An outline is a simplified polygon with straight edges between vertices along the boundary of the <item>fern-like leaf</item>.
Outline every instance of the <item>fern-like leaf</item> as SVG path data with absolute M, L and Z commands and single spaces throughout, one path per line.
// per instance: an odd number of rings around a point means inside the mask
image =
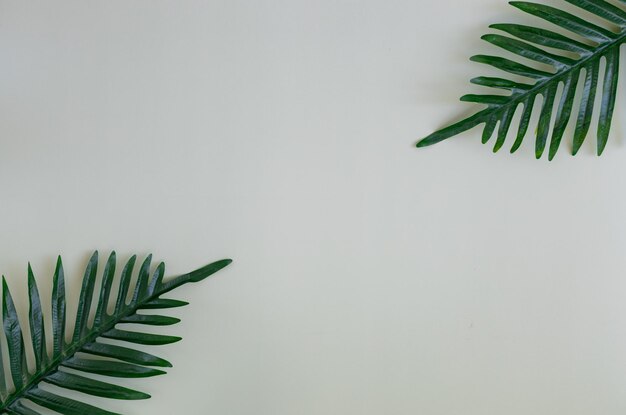
M 53 280 L 52 307 L 52 350 L 49 354 L 44 327 L 44 317 L 36 282 L 30 264 L 28 268 L 28 283 L 30 303 L 29 320 L 34 361 L 33 367 L 29 369 L 26 359 L 26 343 L 14 302 L 3 276 L 2 319 L 7 342 L 7 349 L 0 348 L 0 414 L 23 415 L 40 415 L 40 406 L 61 414 L 74 415 L 119 415 L 41 388 L 41 384 L 49 384 L 66 389 L 106 398 L 132 400 L 150 398 L 148 394 L 91 378 L 78 373 L 95 374 L 120 378 L 139 378 L 165 374 L 160 368 L 172 367 L 169 362 L 156 356 L 133 348 L 132 344 L 150 345 L 163 345 L 180 341 L 180 337 L 118 329 L 117 324 L 168 326 L 180 322 L 178 318 L 138 312 L 150 309 L 165 309 L 187 305 L 182 301 L 160 297 L 186 283 L 198 282 L 229 265 L 232 260 L 220 260 L 190 273 L 164 281 L 164 263 L 160 264 L 151 272 L 151 255 L 141 265 L 133 291 L 129 292 L 136 256 L 131 257 L 121 273 L 117 298 L 112 313 L 108 312 L 111 291 L 115 277 L 116 253 L 110 255 L 103 270 L 99 296 L 94 307 L 98 259 L 97 251 L 89 261 L 84 275 L 72 337 L 68 342 L 65 335 L 66 307 L 63 266 L 59 256 Z M 97 341 L 101 338 L 121 340 L 132 345 L 127 347 Z M 10 379 L 5 378 L 3 352 L 8 356 Z M 95 313 L 93 323 L 89 325 L 89 316 Z
M 485 109 L 465 119 L 440 130 L 418 142 L 417 147 L 428 146 L 442 141 L 484 123 L 482 142 L 487 143 L 497 129 L 494 153 L 504 145 L 515 111 L 521 105 L 523 109 L 516 137 L 511 149 L 512 154 L 520 147 L 528 129 L 536 97 L 542 95 L 543 102 L 536 131 L 535 156 L 540 159 L 549 143 L 549 160 L 554 159 L 574 109 L 575 93 L 579 84 L 582 80 L 582 94 L 579 103 L 573 142 L 573 156 L 578 152 L 590 128 L 596 94 L 602 94 L 597 135 L 597 154 L 601 155 L 607 143 L 615 104 L 618 80 L 620 47 L 626 38 L 626 12 L 620 7 L 603 0 L 564 0 L 596 16 L 603 22 L 598 25 L 580 17 L 550 6 L 522 1 L 509 2 L 515 7 L 571 33 L 567 36 L 546 29 L 516 24 L 496 24 L 489 27 L 507 35 L 491 34 L 483 36 L 484 40 L 507 51 L 538 64 L 533 67 L 508 59 L 495 56 L 480 55 L 472 57 L 472 61 L 486 64 L 516 76 L 515 80 L 498 77 L 480 77 L 470 80 L 475 84 L 503 91 L 508 95 L 466 95 L 460 100 L 486 105 Z M 602 85 L 599 85 L 601 59 L 606 61 Z M 563 91 L 557 102 L 557 87 L 563 84 Z M 620 0 L 621 5 L 626 5 L 625 0 Z

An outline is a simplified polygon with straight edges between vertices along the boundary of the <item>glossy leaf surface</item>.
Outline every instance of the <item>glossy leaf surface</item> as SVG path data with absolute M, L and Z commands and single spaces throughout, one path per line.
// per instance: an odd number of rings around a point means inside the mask
M 136 257 L 131 257 L 122 270 L 118 285 L 118 295 L 113 304 L 109 304 L 115 278 L 116 256 L 113 252 L 106 262 L 97 296 L 96 287 L 99 260 L 97 252 L 91 256 L 84 274 L 72 336 L 68 343 L 65 335 L 66 309 L 65 282 L 62 261 L 58 259 L 54 274 L 51 306 L 52 334 L 52 349 L 48 350 L 40 295 L 32 268 L 28 267 L 29 320 L 30 338 L 26 340 L 7 281 L 3 278 L 2 309 L 3 327 L 7 342 L 7 348 L 0 347 L 0 386 L 0 414 L 40 415 L 39 406 L 60 414 L 77 415 L 119 415 L 40 387 L 46 384 L 99 397 L 128 400 L 147 399 L 150 395 L 111 382 L 89 377 L 93 374 L 115 378 L 143 378 L 165 374 L 160 368 L 172 367 L 169 362 L 152 354 L 134 348 L 133 344 L 150 345 L 164 345 L 180 341 L 180 337 L 142 332 L 138 326 L 168 326 L 178 323 L 179 319 L 160 314 L 138 313 L 139 310 L 164 309 L 179 307 L 188 303 L 178 300 L 160 298 L 165 294 L 185 284 L 199 282 L 230 264 L 231 260 L 218 261 L 192 272 L 164 281 L 164 263 L 159 263 L 151 273 L 151 255 L 142 264 L 131 292 L 131 283 Z M 34 364 L 29 369 L 26 358 L 27 343 L 34 353 Z M 7 377 L 2 369 L 2 354 L 8 357 L 9 366 Z M 101 342 L 99 338 L 109 338 L 124 342 L 126 346 Z M 94 316 L 92 324 L 89 319 L 90 314 Z
M 590 129 L 594 110 L 600 112 L 597 128 L 597 154 L 601 155 L 607 145 L 616 99 L 619 69 L 620 47 L 626 39 L 626 10 L 605 0 L 564 0 L 580 9 L 580 16 L 546 5 L 523 1 L 510 1 L 514 7 L 543 21 L 550 29 L 514 24 L 496 24 L 489 27 L 502 33 L 484 35 L 482 39 L 510 54 L 517 55 L 516 60 L 496 56 L 480 55 L 472 57 L 472 61 L 488 65 L 508 74 L 501 77 L 480 77 L 473 79 L 471 83 L 498 90 L 499 94 L 465 95 L 460 100 L 485 105 L 486 108 L 467 118 L 435 132 L 417 143 L 417 148 L 433 145 L 480 125 L 484 125 L 482 142 L 490 141 L 498 123 L 499 129 L 494 148 L 495 153 L 504 145 L 515 112 L 519 106 L 523 107 L 517 135 L 510 152 L 515 152 L 521 145 L 528 130 L 537 97 L 541 96 L 542 106 L 536 109 L 540 117 L 536 129 L 535 156 L 540 159 L 547 150 L 550 161 L 556 156 L 568 124 L 576 125 L 572 139 L 572 155 L 579 151 Z M 582 15 L 592 13 L 599 22 L 594 24 Z M 599 93 L 601 97 L 599 108 L 595 108 L 595 98 Z M 577 87 L 583 91 L 576 99 Z

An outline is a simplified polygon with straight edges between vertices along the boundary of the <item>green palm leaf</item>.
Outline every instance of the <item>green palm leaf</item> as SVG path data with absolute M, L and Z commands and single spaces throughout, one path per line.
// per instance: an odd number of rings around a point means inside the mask
M 96 396 L 115 399 L 133 400 L 150 398 L 148 394 L 91 378 L 76 372 L 121 378 L 138 378 L 165 374 L 160 368 L 171 367 L 170 363 L 156 356 L 133 348 L 131 344 L 162 345 L 180 341 L 180 337 L 117 329 L 117 323 L 164 326 L 179 323 L 179 319 L 167 316 L 138 313 L 143 310 L 179 307 L 188 304 L 182 301 L 160 297 L 184 284 L 199 282 L 230 264 L 231 260 L 220 260 L 190 273 L 164 281 L 164 264 L 160 263 L 151 273 L 151 256 L 147 257 L 140 267 L 132 294 L 130 288 L 136 257 L 131 257 L 121 272 L 118 293 L 113 313 L 108 312 L 111 291 L 115 277 L 116 253 L 110 254 L 103 271 L 99 295 L 94 306 L 98 259 L 97 251 L 89 261 L 84 275 L 73 333 L 69 343 L 65 336 L 66 308 L 63 266 L 59 256 L 53 280 L 52 307 L 52 351 L 48 351 L 44 326 L 44 317 L 35 278 L 29 264 L 28 271 L 28 283 L 30 304 L 29 319 L 32 348 L 35 356 L 33 368 L 29 368 L 26 361 L 26 344 L 13 299 L 3 276 L 2 311 L 3 326 L 7 341 L 7 349 L 0 348 L 0 414 L 23 415 L 39 415 L 39 406 L 61 414 L 76 415 L 117 415 L 110 412 L 40 388 L 40 384 L 47 384 Z M 101 337 L 129 342 L 127 347 L 100 342 Z M 10 379 L 5 378 L 3 352 L 8 356 Z M 88 324 L 91 311 L 95 313 L 93 323 Z
M 546 5 L 521 1 L 509 2 L 515 7 L 570 33 L 566 36 L 550 30 L 516 24 L 496 24 L 489 27 L 506 34 L 490 34 L 483 36 L 484 40 L 507 51 L 541 66 L 530 66 L 508 59 L 495 56 L 480 55 L 472 57 L 472 61 L 486 64 L 515 76 L 511 79 L 496 77 L 481 77 L 473 79 L 472 83 L 506 92 L 506 95 L 466 95 L 460 100 L 486 105 L 486 108 L 467 118 L 442 129 L 419 141 L 417 147 L 430 146 L 484 123 L 482 143 L 487 143 L 499 126 L 493 152 L 498 151 L 504 144 L 514 113 L 520 105 L 523 109 L 516 137 L 510 152 L 514 152 L 520 147 L 528 129 L 535 100 L 538 95 L 544 97 L 536 132 L 535 154 L 537 158 L 541 158 L 549 142 L 549 160 L 553 159 L 557 152 L 568 124 L 574 112 L 575 92 L 581 81 L 582 92 L 577 111 L 573 141 L 573 156 L 578 152 L 590 128 L 596 94 L 601 94 L 599 121 L 597 132 L 597 154 L 601 155 L 607 143 L 614 109 L 618 80 L 620 47 L 626 38 L 626 13 L 623 9 L 604 0 L 564 0 L 598 17 L 599 25 L 580 17 Z M 601 59 L 606 62 L 602 84 L 599 84 Z M 563 84 L 563 92 L 557 100 L 557 87 Z M 620 4 L 626 5 L 625 0 L 620 0 Z

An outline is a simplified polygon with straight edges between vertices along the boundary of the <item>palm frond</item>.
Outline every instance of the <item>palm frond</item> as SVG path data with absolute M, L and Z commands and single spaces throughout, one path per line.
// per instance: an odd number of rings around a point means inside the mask
M 165 309 L 187 305 L 183 301 L 161 297 L 185 284 L 199 282 L 230 264 L 231 260 L 221 260 L 189 273 L 164 281 L 165 266 L 162 262 L 151 271 L 151 255 L 146 258 L 140 267 L 134 289 L 130 291 L 136 256 L 127 261 L 121 273 L 118 292 L 113 312 L 108 311 L 117 262 L 114 251 L 109 257 L 103 270 L 99 296 L 95 298 L 98 257 L 97 251 L 88 262 L 83 279 L 74 328 L 70 340 L 66 340 L 66 303 L 63 265 L 59 256 L 53 279 L 52 306 L 52 351 L 48 350 L 43 315 L 38 288 L 30 264 L 28 270 L 30 340 L 34 354 L 34 367 L 28 368 L 26 356 L 26 341 L 8 285 L 3 276 L 2 313 L 3 326 L 7 341 L 6 349 L 0 347 L 0 414 L 23 415 L 38 415 L 41 407 L 66 415 L 117 415 L 110 412 L 41 388 L 43 383 L 100 397 L 129 400 L 148 399 L 148 394 L 91 378 L 78 373 L 94 374 L 120 378 L 140 378 L 164 374 L 163 368 L 172 367 L 168 361 L 132 347 L 133 344 L 146 345 L 163 345 L 180 341 L 180 337 L 146 333 L 139 331 L 118 329 L 116 324 L 167 326 L 179 323 L 179 319 L 161 315 L 138 313 L 143 310 Z M 98 341 L 102 338 L 120 340 L 132 345 L 121 346 Z M 5 377 L 3 353 L 8 357 L 10 378 Z M 93 323 L 89 324 L 89 315 L 94 315 Z
M 508 95 L 466 95 L 460 100 L 486 105 L 486 108 L 467 118 L 442 129 L 419 141 L 417 147 L 430 146 L 484 123 L 482 142 L 487 143 L 497 129 L 494 152 L 498 151 L 504 144 L 512 122 L 513 115 L 519 106 L 523 107 L 516 138 L 511 149 L 512 154 L 520 147 L 528 130 L 536 96 L 543 96 L 543 102 L 536 131 L 535 156 L 540 159 L 549 141 L 549 160 L 553 159 L 560 145 L 566 128 L 574 112 L 575 94 L 582 77 L 582 93 L 579 103 L 573 139 L 573 155 L 577 154 L 590 128 L 596 94 L 602 93 L 597 136 L 597 152 L 600 156 L 607 145 L 615 104 L 619 70 L 620 46 L 626 39 L 626 11 L 620 7 L 603 0 L 564 0 L 580 9 L 596 16 L 601 21 L 599 25 L 581 17 L 547 5 L 522 1 L 511 1 L 511 5 L 570 33 L 566 36 L 551 30 L 517 24 L 493 24 L 491 28 L 505 34 L 489 34 L 482 37 L 485 41 L 538 65 L 532 67 L 516 61 L 496 56 L 482 55 L 474 56 L 470 60 L 491 66 L 516 77 L 480 77 L 470 80 L 475 84 L 503 91 Z M 606 61 L 602 85 L 599 85 L 601 59 Z M 559 84 L 563 85 L 562 93 L 557 101 L 557 91 Z M 626 5 L 625 0 L 620 0 L 620 5 Z

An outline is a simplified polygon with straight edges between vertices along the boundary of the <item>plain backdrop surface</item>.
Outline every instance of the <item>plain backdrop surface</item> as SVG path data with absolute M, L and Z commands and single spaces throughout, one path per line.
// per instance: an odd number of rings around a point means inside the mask
M 468 61 L 470 54 L 496 52 L 479 38 L 495 21 L 541 24 L 499 0 L 74 1 L 0 1 L 0 272 L 6 275 L 26 324 L 26 263 L 31 260 L 47 308 L 55 256 L 64 255 L 71 312 L 75 309 L 83 269 L 93 249 L 105 256 L 114 248 L 120 259 L 150 253 L 167 264 L 167 276 L 181 273 L 229 256 L 236 261 L 209 281 L 177 291 L 191 305 L 173 313 L 184 322 L 161 332 L 185 337 L 181 343 L 152 350 L 175 363 L 167 376 L 119 383 L 153 394 L 149 401 L 121 402 L 71 395 L 125 414 L 317 415 L 372 414 L 485 415 L 623 414 L 626 409 L 626 158 L 623 95 L 619 96 L 610 140 L 603 158 L 594 157 L 593 131 L 578 157 L 569 156 L 571 133 L 554 162 L 535 161 L 531 136 L 517 155 L 508 154 L 511 142 L 497 155 L 481 144 L 478 129 L 429 149 L 414 149 L 416 140 L 473 109 L 457 100 L 462 94 L 479 90 L 467 81 L 490 70 Z

